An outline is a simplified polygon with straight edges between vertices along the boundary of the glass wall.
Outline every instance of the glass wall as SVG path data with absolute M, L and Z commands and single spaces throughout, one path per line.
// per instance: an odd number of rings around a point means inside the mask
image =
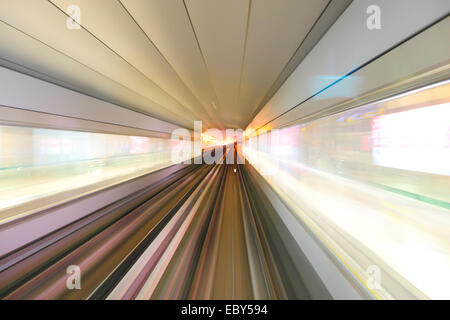
M 0 126 L 0 222 L 4 221 L 24 212 L 36 209 L 52 203 L 61 201 L 131 179 L 191 158 L 191 141 L 185 140 L 175 140 L 145 137 L 58 130 L 11 126 Z M 173 150 L 177 150 L 176 158 L 172 155 Z
M 244 151 L 246 157 L 294 211 L 359 279 L 377 298 L 450 298 L 450 195 L 450 84 L 449 81 L 309 122 L 303 123 L 261 134 L 246 141 Z

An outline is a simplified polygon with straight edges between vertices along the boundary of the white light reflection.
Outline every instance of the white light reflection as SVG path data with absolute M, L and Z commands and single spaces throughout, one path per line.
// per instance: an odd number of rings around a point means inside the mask
M 379 298 L 386 299 L 411 297 L 404 295 L 404 288 L 415 298 L 450 299 L 450 187 L 450 83 L 446 82 L 419 90 L 331 116 L 283 129 L 276 145 L 269 144 L 259 148 L 258 137 L 254 137 L 246 141 L 245 152 L 246 157 L 284 200 L 349 268 L 362 282 L 366 277 L 366 269 L 372 265 L 379 266 L 382 273 L 381 287 L 371 291 Z

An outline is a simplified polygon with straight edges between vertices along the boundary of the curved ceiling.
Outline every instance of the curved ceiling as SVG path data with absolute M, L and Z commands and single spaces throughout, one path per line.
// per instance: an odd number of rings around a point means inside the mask
M 207 127 L 245 128 L 316 22 L 331 1 L 325 0 L 226 0 L 145 0 L 0 0 L 0 58 L 3 62 L 18 66 L 36 76 L 84 93 L 191 129 L 195 120 L 202 120 Z M 67 29 L 67 7 L 75 4 L 81 8 L 80 29 Z

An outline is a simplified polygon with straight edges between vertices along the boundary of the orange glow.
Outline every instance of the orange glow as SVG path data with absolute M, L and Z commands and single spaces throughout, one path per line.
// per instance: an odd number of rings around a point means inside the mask
M 208 145 L 215 145 L 217 144 L 217 140 L 216 137 L 208 135 L 206 135 L 202 133 L 202 143 Z
M 230 138 L 226 138 L 224 142 L 222 143 L 225 145 L 233 144 L 235 140 L 235 139 Z
M 204 145 L 211 146 L 217 146 L 233 144 L 237 139 L 234 136 L 233 138 L 229 137 L 222 141 L 217 141 L 219 140 L 215 137 L 207 134 L 202 133 L 202 142 Z

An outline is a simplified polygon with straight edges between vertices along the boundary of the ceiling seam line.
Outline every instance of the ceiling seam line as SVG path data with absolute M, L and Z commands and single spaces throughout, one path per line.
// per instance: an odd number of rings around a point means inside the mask
M 360 65 L 322 89 L 318 91 L 309 97 L 300 102 L 271 120 L 267 122 L 263 125 L 257 128 L 256 131 L 262 128 L 272 122 L 278 119 L 284 115 L 290 112 L 309 100 L 313 98 L 336 84 L 347 78 L 358 71 L 362 69 L 371 63 L 377 60 L 391 51 L 395 49 L 436 24 L 437 24 L 450 16 L 450 14 L 448 14 L 431 23 L 409 36 L 398 43 L 394 45 L 365 62 Z M 300 118 L 296 119 L 299 120 Z
M 0 105 L 0 108 L 7 108 L 29 112 L 61 117 L 66 118 L 72 119 L 92 122 L 99 123 L 107 125 L 117 126 L 125 128 L 141 130 L 145 131 L 158 133 L 165 134 L 170 134 L 170 132 L 161 131 L 157 130 L 147 129 L 136 127 L 120 124 L 109 122 L 102 121 L 83 118 L 72 116 L 57 114 L 49 112 L 39 111 L 27 109 L 19 107 L 12 106 L 6 105 Z M 56 130 L 79 131 L 85 132 L 83 131 L 85 130 L 66 129 L 54 129 Z M 117 135 L 121 135 L 123 136 L 124 134 L 115 133 L 111 133 L 109 134 Z M 86 131 L 89 132 L 97 132 L 95 131 Z
M 179 104 L 185 109 L 186 109 L 192 113 L 192 111 L 171 94 L 169 93 L 151 79 L 144 73 L 123 57 L 99 38 L 95 35 L 88 29 L 84 26 L 76 21 L 69 15 L 50 0 L 46 0 L 50 3 L 57 9 L 67 17 L 71 19 L 74 23 L 78 24 L 84 30 L 93 37 L 104 46 L 112 52 L 132 68 L 135 70 L 145 78 L 152 83 L 163 92 L 166 94 Z
M 266 93 L 253 111 L 247 124 L 247 127 L 252 120 L 271 98 L 271 97 L 266 99 L 267 96 L 283 73 L 287 68 L 296 55 L 299 51 L 308 37 L 315 27 L 320 19 L 324 14 L 329 6 L 333 0 L 329 0 L 327 4 L 322 11 L 311 27 L 308 32 L 305 36 L 301 41 L 299 45 L 280 72 L 275 79 L 272 84 L 269 88 Z M 290 75 L 281 83 L 279 89 L 286 82 Z M 261 105 L 264 100 L 267 100 L 265 104 Z M 302 59 L 297 66 L 301 64 Z M 276 91 L 272 95 L 272 96 L 278 91 Z M 296 67 L 294 70 L 295 71 Z
M 240 77 L 238 90 L 237 103 L 238 108 L 240 105 L 240 101 L 242 85 L 244 69 L 245 60 L 247 55 L 247 45 L 249 28 L 251 15 L 252 1 L 253 0 L 249 0 L 249 3 L 247 16 L 246 29 L 245 33 L 244 46 L 242 59 L 241 64 Z
M 307 117 L 302 117 L 296 118 L 285 123 L 279 127 L 282 128 L 298 122 L 303 119 L 308 120 L 299 124 L 304 124 L 326 117 L 338 114 L 344 112 L 373 103 L 381 99 L 385 99 L 386 97 L 365 102 L 359 98 L 347 100 L 339 103 L 332 106 L 330 112 L 332 113 L 327 113 L 327 110 L 325 109 L 318 110 L 318 111 L 306 116 Z M 351 107 L 346 107 L 341 110 L 333 110 L 336 106 L 347 105 L 349 104 L 352 105 L 356 105 Z M 438 80 L 432 79 L 430 83 L 438 83 L 443 80 Z M 399 95 L 395 93 L 393 94 L 389 92 L 387 97 Z M 406 91 L 402 89 L 400 91 L 404 93 L 408 91 L 408 87 Z M 421 87 L 413 86 L 413 90 Z M 392 85 L 387 86 L 391 89 Z
M 154 47 L 167 64 L 173 71 L 174 73 L 181 82 L 186 88 L 191 95 L 195 98 L 204 111 L 208 114 L 205 109 L 206 109 L 204 105 L 201 103 L 201 99 L 196 95 L 193 89 L 189 87 L 176 70 L 164 55 L 158 47 L 153 41 L 151 38 L 144 30 L 131 13 L 122 2 L 121 0 L 117 0 L 133 21 L 138 27 L 148 40 Z M 198 116 L 197 113 L 196 116 Z
M 213 92 L 212 92 L 217 103 L 220 107 L 220 102 L 217 95 L 216 90 L 214 86 L 214 81 L 213 83 L 211 73 L 210 71 L 207 64 L 206 59 L 202 50 L 200 44 L 193 22 L 186 4 L 186 0 L 183 0 L 184 7 L 189 21 L 196 41 L 199 50 L 206 70 L 207 72 L 211 88 Z M 217 108 L 216 109 L 218 112 Z M 222 121 L 223 123 L 223 118 Z
M 126 89 L 140 97 L 159 106 L 163 109 L 171 113 L 174 112 L 164 107 L 158 103 L 147 97 L 146 97 L 123 84 L 118 82 L 115 80 L 94 69 L 72 57 L 61 51 L 55 48 L 21 30 L 0 19 L 0 23 L 1 22 L 19 32 L 40 43 L 58 53 L 83 66 L 88 69 L 101 76 L 105 78 Z M 74 90 L 70 88 L 67 89 L 81 93 L 87 95 L 81 91 Z M 125 106 L 120 106 L 129 109 L 131 109 Z M 53 78 L 49 74 L 48 77 Z M 19 65 L 19 64 L 13 62 L 14 64 Z M 169 122 L 166 120 L 160 120 L 163 121 Z M 101 100 L 103 100 L 99 98 L 93 97 Z M 44 74 L 41 71 L 40 73 Z M 65 81 L 59 80 L 63 82 Z M 139 112 L 143 114 L 145 113 Z M 189 119 L 184 119 L 187 120 Z
M 0 61 L 6 61 L 7 63 L 15 65 L 32 72 L 43 76 L 53 80 L 54 82 L 44 79 L 38 77 L 30 74 L 25 74 L 26 75 L 35 79 L 64 88 L 71 91 L 84 95 L 97 100 L 117 106 L 140 114 L 154 118 L 158 120 L 176 125 L 180 124 L 173 123 L 168 120 L 158 119 L 159 116 L 139 110 L 131 106 L 126 106 L 120 103 L 110 100 L 98 97 L 87 93 L 75 88 L 71 87 L 70 83 L 54 77 L 50 75 L 23 65 L 2 57 L 0 57 Z M 19 71 L 4 65 L 0 63 L 0 66 L 9 70 L 23 74 L 23 73 Z M 114 80 L 109 79 L 113 82 Z M 127 89 L 127 87 L 123 87 Z M 103 76 L 102 74 L 99 75 Z

